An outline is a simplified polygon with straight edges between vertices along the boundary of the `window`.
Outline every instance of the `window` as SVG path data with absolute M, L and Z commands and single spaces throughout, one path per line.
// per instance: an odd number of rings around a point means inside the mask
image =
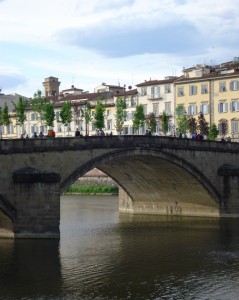
M 239 133 L 239 120 L 237 119 L 233 119 L 231 122 L 231 133 L 234 134 Z
M 32 126 L 31 127 L 31 132 L 33 135 L 34 132 L 38 133 L 38 126 L 34 125 Z
M 112 128 L 112 120 L 107 120 L 107 130 L 111 130 Z
M 57 132 L 61 132 L 62 131 L 62 127 L 61 123 L 58 123 L 57 126 Z
M 136 107 L 137 103 L 137 97 L 132 97 L 131 100 L 131 107 Z
M 153 112 L 156 117 L 159 115 L 159 104 L 157 103 L 153 103 Z
M 208 114 L 209 113 L 208 108 L 208 106 L 209 108 L 208 103 L 201 103 L 200 108 L 200 112 L 204 115 Z
M 234 91 L 239 89 L 239 81 L 235 80 L 236 81 L 231 81 L 230 84 L 230 90 L 233 91 Z
M 204 94 L 208 93 L 208 89 L 207 84 L 202 84 L 201 87 L 201 93 Z
M 45 133 L 47 133 L 47 126 L 41 125 L 40 128 L 40 132 Z
M 131 104 L 129 99 L 128 99 L 126 100 L 125 101 L 127 109 L 129 106 L 130 108 L 130 104 Z
M 141 96 L 143 96 L 147 95 L 147 91 L 146 87 L 142 87 L 141 90 Z
M 144 115 L 147 115 L 147 104 L 145 104 L 143 105 Z
M 123 128 L 123 134 L 125 135 L 129 134 L 129 130 L 128 126 L 127 126 Z
M 164 86 L 165 93 L 171 93 L 171 86 L 172 85 L 168 84 Z
M 91 114 L 93 118 L 95 115 L 95 111 L 91 111 L 93 112 Z
M 31 121 L 37 120 L 36 113 L 31 113 Z
M 6 128 L 7 128 L 7 134 L 13 134 L 14 132 L 13 128 L 13 124 L 11 123 L 9 124 L 8 124 Z
M 57 122 L 58 120 L 59 122 L 60 116 L 60 112 L 58 110 L 55 114 Z
M 167 115 L 171 115 L 171 102 L 165 102 L 165 112 Z
M 219 122 L 218 126 L 219 134 L 223 136 L 225 136 L 228 132 L 228 121 L 225 119 L 221 119 Z
M 193 115 L 197 114 L 197 106 L 194 104 L 189 104 L 188 111 L 188 115 Z
M 160 94 L 160 87 L 158 86 L 154 86 L 152 87 L 151 88 L 151 98 L 159 98 Z
M 193 85 L 190 85 L 189 88 L 189 95 L 196 95 L 197 93 L 197 86 Z
M 221 92 L 225 92 L 226 90 L 226 82 L 219 82 L 219 91 Z
M 111 114 L 111 111 L 109 110 L 107 110 L 107 116 L 108 118 Z
M 184 94 L 184 87 L 178 87 L 177 92 L 178 97 L 179 96 L 183 96 Z
M 219 103 L 218 106 L 218 112 L 223 113 L 223 112 L 227 112 L 227 103 L 224 101 L 223 101 Z
M 230 108 L 231 112 L 238 112 L 239 110 L 239 100 L 235 99 L 236 100 L 232 100 L 232 102 L 230 104 Z

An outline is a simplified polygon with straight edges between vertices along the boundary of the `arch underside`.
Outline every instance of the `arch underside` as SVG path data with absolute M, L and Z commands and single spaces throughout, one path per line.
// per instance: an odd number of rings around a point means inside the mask
M 15 214 L 14 208 L 12 206 L 0 193 L 0 237 L 12 237 L 14 236 L 13 229 L 13 221 Z
M 179 215 L 212 216 L 219 216 L 220 212 L 220 203 L 217 191 L 213 188 L 208 180 L 197 170 L 192 166 L 178 158 L 172 157 L 164 153 L 160 152 L 136 150 L 130 150 L 125 152 L 115 153 L 96 159 L 93 164 L 88 166 L 89 169 L 95 167 L 103 171 L 116 181 L 122 189 L 120 193 L 120 210 L 125 212 L 140 213 L 152 213 L 165 215 Z

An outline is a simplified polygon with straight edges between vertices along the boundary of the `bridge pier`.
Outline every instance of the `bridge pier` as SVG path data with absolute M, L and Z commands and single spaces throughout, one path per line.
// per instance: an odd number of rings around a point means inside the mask
M 14 205 L 16 209 L 16 217 L 13 224 L 13 230 L 16 238 L 59 238 L 60 236 L 59 226 L 60 222 L 60 178 L 59 174 L 42 170 L 30 168 L 24 168 L 17 171 L 13 174 L 15 199 L 14 200 Z
M 224 205 L 223 209 L 222 214 L 226 216 L 230 216 L 239 217 L 239 167 L 233 165 L 227 164 L 222 165 L 218 170 L 218 174 L 221 178 L 221 184 L 223 187 L 223 201 Z

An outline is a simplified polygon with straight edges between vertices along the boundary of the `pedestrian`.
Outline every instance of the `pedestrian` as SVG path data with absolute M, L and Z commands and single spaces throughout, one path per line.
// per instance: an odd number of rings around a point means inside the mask
M 75 137 L 79 137 L 80 136 L 80 132 L 78 128 L 75 132 Z
M 39 138 L 43 138 L 44 136 L 45 135 L 41 132 L 40 131 Z

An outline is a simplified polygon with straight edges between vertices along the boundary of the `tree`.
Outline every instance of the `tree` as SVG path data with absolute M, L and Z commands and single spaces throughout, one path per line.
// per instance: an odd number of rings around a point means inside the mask
M 227 135 L 228 131 L 228 121 L 225 119 L 221 119 L 219 122 L 219 133 L 223 138 Z
M 126 102 L 124 98 L 123 97 L 119 97 L 116 101 L 116 111 L 115 116 L 116 122 L 115 127 L 117 131 L 120 135 L 123 130 L 123 126 L 127 115 L 126 108 Z
M 73 118 L 73 116 L 71 108 L 71 102 L 69 101 L 65 101 L 62 106 L 61 108 L 60 115 L 61 121 L 64 126 L 68 126 L 68 137 L 69 135 L 69 125 L 71 122 Z
M 21 125 L 22 129 L 22 134 L 24 133 L 23 130 L 24 122 L 25 122 L 27 118 L 26 115 L 26 111 L 28 104 L 27 100 L 26 100 L 21 97 L 19 97 L 19 99 L 17 103 L 12 102 L 14 106 L 16 114 L 16 123 L 17 125 Z
M 155 114 L 152 112 L 148 114 L 146 118 L 146 122 L 147 126 L 148 129 L 151 133 L 156 131 L 156 128 L 157 124 Z
M 97 104 L 95 108 L 94 123 L 95 128 L 99 129 L 100 130 L 105 127 L 104 119 L 105 107 L 103 104 L 101 99 L 100 98 L 97 102 Z
M 164 134 L 165 136 L 168 131 L 168 118 L 165 112 L 165 110 L 162 115 L 162 131 Z
M 46 98 L 43 98 L 42 96 L 42 92 L 40 90 L 36 90 L 38 91 L 34 93 L 34 96 L 32 100 L 31 98 L 30 104 L 31 102 L 31 106 L 34 112 L 38 114 L 37 115 L 39 118 L 41 125 L 44 119 L 44 108 L 47 102 Z
M 52 103 L 48 102 L 47 102 L 44 107 L 43 114 L 43 119 L 45 122 L 47 126 L 52 127 L 54 126 L 54 121 L 55 117 L 54 106 Z
M 0 107 L 0 139 L 2 139 L 2 127 L 3 123 L 2 114 L 2 107 Z
M 184 132 L 186 132 L 187 124 L 187 118 L 185 109 L 183 105 L 178 105 L 176 108 L 176 120 L 178 132 L 182 134 Z
M 81 111 L 81 114 L 85 120 L 85 135 L 88 136 L 88 130 L 89 124 L 91 120 L 91 105 L 89 101 L 88 101 L 84 107 L 84 110 L 82 107 L 80 111 Z
M 208 139 L 211 140 L 215 140 L 217 138 L 219 131 L 217 128 L 216 124 L 214 123 L 210 126 L 209 130 Z
M 206 121 L 204 116 L 202 112 L 200 112 L 198 116 L 198 123 L 197 128 L 203 136 L 204 135 L 208 135 L 209 129 L 209 123 Z
M 194 133 L 196 133 L 197 129 L 197 121 L 195 117 L 189 117 L 187 121 L 188 128 L 191 135 Z
M 137 131 L 143 126 L 145 121 L 144 108 L 142 104 L 140 104 L 136 106 L 136 109 L 134 114 L 133 123 L 133 128 Z

